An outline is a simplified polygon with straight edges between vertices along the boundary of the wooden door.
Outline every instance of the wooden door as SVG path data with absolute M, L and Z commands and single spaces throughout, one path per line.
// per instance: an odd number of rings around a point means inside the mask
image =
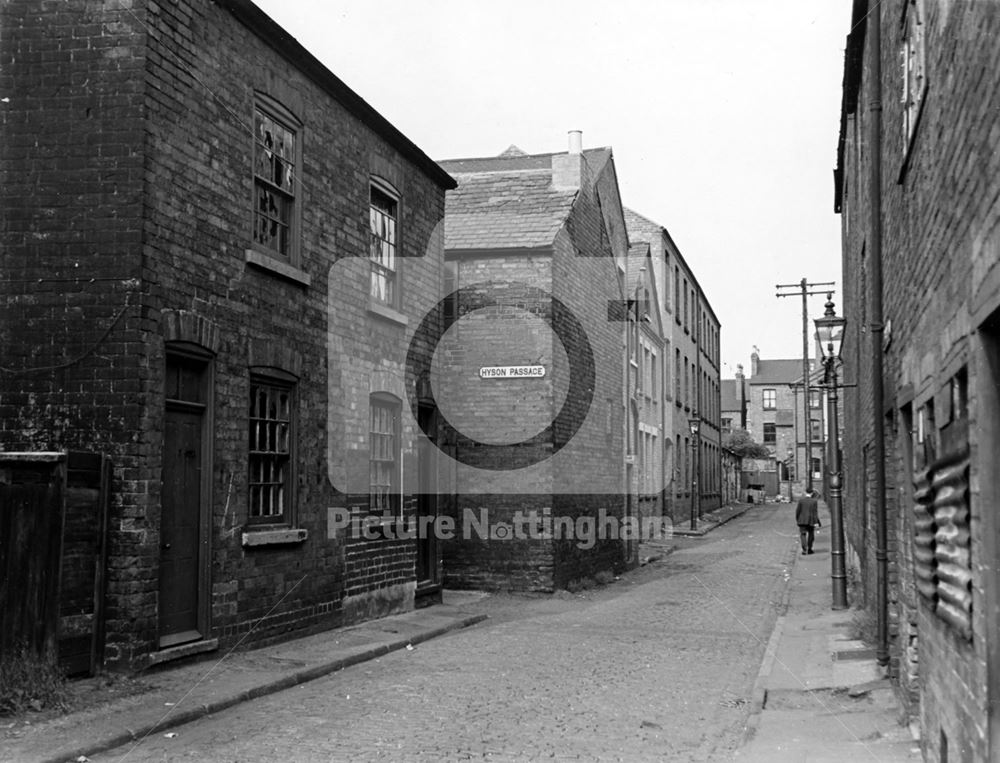
M 418 496 L 417 527 L 418 531 L 417 544 L 416 574 L 418 594 L 423 590 L 436 587 L 439 583 L 438 556 L 438 547 L 434 532 L 434 522 L 438 513 L 437 477 L 436 412 L 433 407 L 421 405 L 419 409 L 421 435 L 418 442 L 419 491 Z
M 203 434 L 203 411 L 201 406 L 180 406 L 175 403 L 166 410 L 164 434 L 162 501 L 160 536 L 159 625 L 160 646 L 165 647 L 199 639 L 203 635 L 199 629 L 201 549 Z

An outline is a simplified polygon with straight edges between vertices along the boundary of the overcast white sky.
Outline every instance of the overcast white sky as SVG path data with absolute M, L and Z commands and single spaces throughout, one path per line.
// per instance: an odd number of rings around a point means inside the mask
M 750 349 L 756 344 L 765 358 L 801 356 L 801 299 L 776 299 L 774 284 L 800 281 L 840 281 L 840 220 L 833 212 L 833 185 L 844 46 L 851 15 L 847 0 L 506 0 L 497 3 L 478 0 L 255 0 L 268 14 L 434 159 L 496 155 L 513 143 L 529 153 L 566 150 L 568 129 L 582 129 L 585 147 L 612 146 L 624 204 L 666 226 L 699 280 L 722 324 L 723 377 L 732 377 L 738 362 L 749 368 Z M 822 314 L 823 297 L 811 298 L 810 319 Z

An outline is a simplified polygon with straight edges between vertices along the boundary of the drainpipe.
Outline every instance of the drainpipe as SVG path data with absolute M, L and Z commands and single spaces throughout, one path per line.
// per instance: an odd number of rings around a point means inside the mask
M 870 204 L 872 283 L 872 304 L 870 330 L 873 379 L 873 449 L 875 473 L 874 504 L 876 515 L 877 615 L 877 627 L 878 639 L 876 657 L 879 665 L 886 666 L 889 662 L 888 637 L 888 571 L 884 423 L 883 353 L 882 244 L 882 162 L 881 41 L 881 7 L 877 4 L 870 16 L 870 33 L 872 57 L 870 84 L 870 181 L 869 194 Z

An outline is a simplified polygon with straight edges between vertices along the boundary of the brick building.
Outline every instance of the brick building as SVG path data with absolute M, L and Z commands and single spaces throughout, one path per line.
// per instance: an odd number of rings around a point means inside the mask
M 447 195 L 446 252 L 452 323 L 442 342 L 440 371 L 431 379 L 442 391 L 442 409 L 452 428 L 453 462 L 450 477 L 456 523 L 462 525 L 469 512 L 486 511 L 494 531 L 487 539 L 465 532 L 443 544 L 445 581 L 452 586 L 547 591 L 596 574 L 619 570 L 635 561 L 638 548 L 633 540 L 576 538 L 572 532 L 547 531 L 545 522 L 568 522 L 584 531 L 588 522 L 604 514 L 614 526 L 627 514 L 635 515 L 636 468 L 627 462 L 624 444 L 629 433 L 624 390 L 636 383 L 625 361 L 628 322 L 622 314 L 628 246 L 611 149 L 584 150 L 572 137 L 568 153 L 528 155 L 514 147 L 495 157 L 442 161 L 459 185 Z M 488 377 L 489 368 L 537 368 L 537 374 L 529 378 Z M 532 518 L 519 534 L 519 517 Z
M 735 430 L 747 430 L 747 387 L 742 365 L 737 365 L 737 370 L 734 379 L 720 379 L 720 398 L 721 433 L 723 440 Z
M 667 429 L 667 417 L 670 413 L 664 375 L 664 367 L 669 347 L 662 322 L 662 314 L 657 308 L 660 302 L 656 281 L 653 276 L 655 269 L 649 245 L 644 242 L 631 245 L 626 266 L 627 298 L 636 308 L 629 313 L 628 357 L 631 382 L 629 386 L 633 420 L 630 431 L 631 452 L 635 455 L 636 491 L 639 515 L 648 525 L 648 520 L 663 517 L 666 500 L 666 474 L 664 433 Z
M 778 464 L 780 482 L 792 482 L 793 492 L 801 493 L 806 489 L 807 477 L 806 470 L 810 468 L 814 488 L 822 491 L 824 478 L 825 416 L 822 390 L 815 388 L 820 379 L 816 362 L 810 359 L 811 379 L 808 424 L 804 424 L 805 418 L 802 383 L 802 359 L 761 359 L 755 347 L 751 357 L 751 374 L 747 381 L 747 429 L 753 440 L 766 446 Z M 807 445 L 806 425 L 812 441 Z
M 1000 534 L 997 465 L 1000 460 L 1000 227 L 998 123 L 1000 108 L 1000 19 L 996 3 L 890 0 L 879 4 L 855 0 L 847 44 L 834 209 L 841 214 L 845 300 L 844 378 L 858 387 L 846 390 L 844 431 L 845 515 L 849 560 L 858 568 L 866 605 L 878 622 L 878 649 L 914 713 L 919 713 L 925 760 L 986 761 L 1000 759 Z
M 417 412 L 415 381 L 404 372 L 408 346 L 418 357 L 433 351 L 407 335 L 433 305 L 443 265 L 444 192 L 455 184 L 445 172 L 248 0 L 193 0 L 162 4 L 77 0 L 61 5 L 7 2 L 0 8 L 0 80 L 4 94 L 2 279 L 0 309 L 0 447 L 6 451 L 70 449 L 105 454 L 112 462 L 104 663 L 132 668 L 238 643 L 258 643 L 413 606 L 418 589 L 433 594 L 440 584 L 434 550 L 387 532 L 392 520 L 435 508 L 416 498 L 421 453 L 428 452 L 409 411 Z M 377 530 L 357 538 L 338 519 L 376 516 Z
M 689 520 L 696 488 L 700 499 L 693 505 L 706 512 L 720 505 L 722 486 L 722 457 L 720 443 L 721 411 L 720 358 L 720 324 L 692 270 L 664 226 L 626 208 L 625 216 L 630 242 L 649 243 L 660 300 L 660 311 L 668 356 L 664 363 L 664 402 L 673 404 L 666 407 L 664 449 L 667 479 L 665 487 L 669 513 L 675 523 Z M 689 423 L 692 418 L 700 420 L 700 434 L 696 437 L 692 434 Z

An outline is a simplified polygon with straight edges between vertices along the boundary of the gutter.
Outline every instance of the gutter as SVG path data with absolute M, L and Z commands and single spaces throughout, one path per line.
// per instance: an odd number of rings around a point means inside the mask
M 870 83 L 870 185 L 869 189 L 871 232 L 869 241 L 872 267 L 872 306 L 870 327 L 873 385 L 873 452 L 875 477 L 874 506 L 876 515 L 877 627 L 878 640 L 876 658 L 881 667 L 889 664 L 888 633 L 888 574 L 884 407 L 883 346 L 884 324 L 883 319 L 882 226 L 882 106 L 881 97 L 882 81 L 881 50 L 881 5 L 877 3 L 870 13 L 871 56 Z

